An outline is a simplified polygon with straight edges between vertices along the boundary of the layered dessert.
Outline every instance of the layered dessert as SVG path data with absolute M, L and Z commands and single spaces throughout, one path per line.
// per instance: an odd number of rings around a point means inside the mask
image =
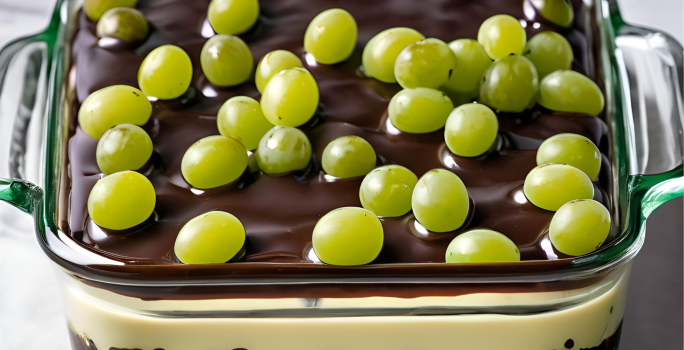
M 601 119 L 605 99 L 597 83 L 592 12 L 582 1 L 520 0 L 454 1 L 379 0 L 375 2 L 318 0 L 123 1 L 115 2 L 86 1 L 71 45 L 70 116 L 59 225 L 80 247 L 120 266 L 139 266 L 140 280 L 203 274 L 191 272 L 198 264 L 233 277 L 267 277 L 276 286 L 161 286 L 153 289 L 86 281 L 70 281 L 65 291 L 74 348 L 207 349 L 318 349 L 330 342 L 333 348 L 401 349 L 426 344 L 432 349 L 451 348 L 457 340 L 468 349 L 489 349 L 508 342 L 510 349 L 616 349 L 630 267 L 590 280 L 532 284 L 496 283 L 497 269 L 524 272 L 569 267 L 575 257 L 589 254 L 611 239 L 612 177 L 607 124 Z M 373 283 L 340 287 L 334 283 L 355 276 L 427 276 L 457 273 L 470 264 L 483 264 L 474 284 Z M 277 284 L 279 277 L 320 278 L 320 285 Z M 492 314 L 467 315 L 469 307 L 491 305 Z M 507 340 L 476 341 L 490 333 L 503 335 Z M 319 312 L 297 319 L 298 310 L 310 308 Z M 558 308 L 547 314 L 546 303 L 555 300 Z M 384 310 L 356 318 L 358 310 Z M 270 333 L 269 339 L 259 338 L 259 329 Z M 539 337 L 528 338 L 532 328 L 539 330 Z M 358 334 L 350 340 L 337 332 Z M 453 311 L 428 311 L 435 306 Z

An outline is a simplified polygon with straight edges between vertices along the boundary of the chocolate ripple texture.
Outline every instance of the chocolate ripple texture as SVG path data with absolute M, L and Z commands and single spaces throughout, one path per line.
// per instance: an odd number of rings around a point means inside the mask
M 401 87 L 364 77 L 360 69 L 363 46 L 377 33 L 390 27 L 405 26 L 448 42 L 460 38 L 476 38 L 480 23 L 492 15 L 503 13 L 517 17 L 526 28 L 529 38 L 541 31 L 557 31 L 568 39 L 574 51 L 574 69 L 592 78 L 595 74 L 588 11 L 580 0 L 573 0 L 576 21 L 569 30 L 555 27 L 524 7 L 522 0 L 377 0 L 373 1 L 295 0 L 261 0 L 261 15 L 255 27 L 242 36 L 252 51 L 256 63 L 271 50 L 286 49 L 298 55 L 317 80 L 321 95 L 319 112 L 302 129 L 310 139 L 314 150 L 311 164 L 306 171 L 279 177 L 247 172 L 236 184 L 205 191 L 192 189 L 181 175 L 181 160 L 188 147 L 202 137 L 219 134 L 215 115 L 229 97 L 244 95 L 260 99 L 253 80 L 233 88 L 214 87 L 203 75 L 199 62 L 201 47 L 214 33 L 206 20 L 208 0 L 141 0 L 137 6 L 146 16 L 152 28 L 148 39 L 136 47 L 97 38 L 94 24 L 81 13 L 72 48 L 71 86 L 73 94 L 66 167 L 70 191 L 62 191 L 70 210 L 61 210 L 60 227 L 78 242 L 102 254 L 134 264 L 177 264 L 173 254 L 174 241 L 182 226 L 195 216 L 211 210 L 227 211 L 238 217 L 246 228 L 247 240 L 242 262 L 316 263 L 316 257 L 311 251 L 311 236 L 315 224 L 325 213 L 340 207 L 360 205 L 358 193 L 362 178 L 335 179 L 325 175 L 320 166 L 320 159 L 325 146 L 335 138 L 346 135 L 361 136 L 374 146 L 380 164 L 401 164 L 420 176 L 433 168 L 446 168 L 457 174 L 464 182 L 471 198 L 470 220 L 461 229 L 448 233 L 432 233 L 417 225 L 411 213 L 399 218 L 382 218 L 386 244 L 374 264 L 443 262 L 447 245 L 459 233 L 472 228 L 489 228 L 503 233 L 518 245 L 523 260 L 547 260 L 568 258 L 553 249 L 546 233 L 553 213 L 536 207 L 527 201 L 522 190 L 525 175 L 535 166 L 536 150 L 543 140 L 558 133 L 573 132 L 590 138 L 602 151 L 604 160 L 599 179 L 596 183 L 596 199 L 608 206 L 611 185 L 607 125 L 598 116 L 552 112 L 538 106 L 519 114 L 498 114 L 500 125 L 499 139 L 494 151 L 477 159 L 454 156 L 445 145 L 443 131 L 419 135 L 400 132 L 388 123 L 387 108 L 390 99 Z M 128 232 L 106 232 L 90 221 L 87 214 L 87 198 L 92 187 L 101 176 L 95 157 L 97 141 L 88 136 L 78 127 L 76 117 L 79 106 L 90 93 L 115 84 L 137 85 L 137 72 L 142 61 L 151 50 L 163 44 L 176 44 L 187 52 L 194 63 L 194 75 L 190 90 L 178 100 L 153 102 L 152 116 L 145 128 L 152 138 L 155 153 L 146 174 L 154 185 L 157 195 L 155 214 L 148 222 Z M 323 10 L 342 6 L 355 17 L 360 30 L 356 50 L 347 61 L 334 65 L 317 64 L 303 49 L 304 33 L 310 21 Z

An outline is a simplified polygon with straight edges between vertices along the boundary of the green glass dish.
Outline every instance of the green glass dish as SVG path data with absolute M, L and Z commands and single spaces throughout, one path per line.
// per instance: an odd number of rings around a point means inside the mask
M 9 164 L 0 168 L 6 178 L 0 178 L 0 199 L 33 216 L 37 238 L 46 255 L 59 267 L 60 281 L 67 287 L 82 280 L 105 290 L 118 284 L 136 291 L 158 288 L 181 288 L 197 286 L 296 285 L 304 292 L 311 286 L 323 284 L 355 284 L 384 283 L 400 286 L 410 284 L 455 284 L 464 288 L 482 283 L 549 284 L 581 280 L 594 281 L 627 268 L 644 243 L 647 217 L 662 204 L 684 194 L 682 155 L 684 114 L 682 110 L 682 46 L 665 33 L 624 23 L 615 0 L 592 0 L 597 21 L 596 46 L 599 50 L 600 84 L 606 91 L 605 118 L 610 130 L 614 192 L 612 215 L 616 233 L 610 242 L 592 253 L 575 259 L 543 262 L 525 261 L 512 264 L 473 264 L 457 268 L 441 263 L 374 265 L 351 267 L 333 267 L 320 264 L 243 263 L 200 266 L 171 264 L 159 267 L 151 274 L 145 264 L 126 264 L 125 258 L 98 254 L 73 240 L 58 229 L 57 221 L 59 210 L 68 210 L 59 198 L 66 185 L 61 170 L 66 157 L 65 140 L 68 134 L 71 107 L 66 96 L 75 93 L 67 87 L 70 63 L 69 41 L 74 29 L 79 1 L 59 0 L 48 28 L 42 33 L 9 43 L 0 53 L 0 94 L 11 96 L 8 106 L 0 111 L 17 111 L 10 115 L 0 115 L 0 119 L 13 126 L 0 131 L 0 159 L 7 159 Z M 426 311 L 427 315 L 452 315 L 476 313 L 515 314 L 536 313 L 568 308 L 568 299 L 561 299 L 537 305 L 474 305 L 458 308 L 437 305 Z M 282 314 L 259 314 L 260 309 L 245 317 L 302 317 L 373 316 L 388 315 L 382 306 L 361 304 L 333 309 L 298 307 L 289 307 Z M 161 317 L 209 317 L 194 309 L 178 314 L 180 305 L 160 314 L 147 310 L 136 310 Z M 416 307 L 395 307 L 392 315 L 403 316 L 415 314 Z M 235 310 L 222 310 L 218 317 L 235 318 Z M 521 274 L 517 271 L 523 264 L 528 272 Z M 573 305 L 587 300 L 578 296 Z M 247 275 L 247 270 L 261 272 Z

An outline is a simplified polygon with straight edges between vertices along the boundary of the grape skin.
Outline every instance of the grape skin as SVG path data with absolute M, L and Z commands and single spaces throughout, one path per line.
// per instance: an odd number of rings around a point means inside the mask
M 124 7 L 129 8 L 133 8 L 137 5 L 137 0 L 84 0 L 84 11 L 89 19 L 96 22 L 100 20 L 104 13 L 112 9 Z
M 175 256 L 184 264 L 221 264 L 233 259 L 240 251 L 244 245 L 246 237 L 245 229 L 239 219 L 230 213 L 219 211 L 211 211 L 196 217 L 187 222 L 180 231 L 174 245 Z
M 317 62 L 324 64 L 335 64 L 346 60 L 352 53 L 356 45 L 358 30 L 357 25 L 352 15 L 348 12 L 342 9 L 330 9 L 322 12 L 311 21 L 306 31 L 304 39 L 304 46 L 306 51 L 314 56 Z
M 602 112 L 605 103 L 603 94 L 597 84 L 587 77 L 577 72 L 568 70 L 561 70 L 550 74 L 543 79 L 540 86 L 539 104 L 549 109 L 556 111 L 591 114 L 597 116 Z
M 460 39 L 450 42 L 449 46 L 456 58 L 456 62 L 453 73 L 447 83 L 440 88 L 443 91 L 450 97 L 455 106 L 471 102 L 479 96 L 480 84 L 485 71 L 493 62 L 481 46 L 476 40 L 468 39 Z
M 231 98 L 225 102 L 219 110 L 217 118 L 217 125 L 221 135 L 232 138 L 238 141 L 248 150 L 252 150 L 256 149 L 260 140 L 273 126 L 265 117 L 262 112 L 259 102 L 247 96 L 237 96 Z
M 120 124 L 108 130 L 98 142 L 96 150 L 96 159 L 98 166 L 103 173 L 110 174 L 127 170 L 137 170 L 141 168 L 146 164 L 153 152 L 153 145 L 151 140 L 147 133 L 141 128 L 132 124 Z
M 183 176 L 188 183 L 194 187 L 200 189 L 209 189 L 229 184 L 237 180 L 244 172 L 247 167 L 248 161 L 247 151 L 241 143 L 231 138 L 219 135 L 205 137 L 198 141 L 189 148 L 184 155 L 181 164 L 181 169 Z
M 365 74 L 376 79 L 386 83 L 393 83 L 397 82 L 394 72 L 395 62 L 400 52 L 409 45 L 418 41 L 425 39 L 423 35 L 414 29 L 402 27 L 398 27 L 385 30 L 379 33 L 370 40 L 364 48 L 362 56 L 363 67 Z
M 253 59 L 252 54 L 248 46 L 239 37 L 230 35 L 215 35 L 206 42 L 201 51 L 200 58 L 201 67 L 206 78 L 214 85 L 225 87 L 238 85 L 248 80 L 252 74 L 253 66 Z
M 268 175 L 275 176 L 284 175 L 294 171 L 305 169 L 311 161 L 312 150 L 310 141 L 304 133 L 300 130 L 292 127 L 280 126 L 275 126 L 262 137 L 258 146 L 256 154 L 256 159 L 259 169 Z
M 394 67 L 394 74 L 399 84 L 406 89 L 412 89 L 421 87 L 437 89 L 446 83 L 452 75 L 456 62 L 454 54 L 446 43 L 438 39 L 432 38 L 428 38 L 409 45 L 400 52 L 396 59 Z
M 573 51 L 568 41 L 560 34 L 553 32 L 546 31 L 539 33 L 533 37 L 527 44 L 524 55 L 534 64 L 540 80 L 549 74 L 558 70 L 570 70 L 573 59 Z
M 413 192 L 412 199 L 412 204 L 413 212 L 418 222 L 428 230 L 435 232 L 447 232 L 455 230 L 462 226 L 466 219 L 469 209 L 469 198 L 467 190 L 460 178 L 456 174 L 444 169 L 435 169 L 428 172 L 419 179 Z
M 258 0 L 212 0 L 208 8 L 208 20 L 213 28 L 218 34 L 233 35 L 241 34 L 249 30 L 256 22 L 260 13 L 259 4 Z
M 525 0 L 530 2 L 537 10 L 541 16 L 543 18 L 561 27 L 566 28 L 570 27 L 572 25 L 574 18 L 574 11 L 572 6 L 567 0 Z
M 104 37 L 117 38 L 125 42 L 133 43 L 142 41 L 147 38 L 149 31 L 149 25 L 144 15 L 136 9 L 123 7 L 119 7 L 110 10 L 103 14 L 98 23 L 96 29 L 98 37 Z
M 516 245 L 507 237 L 499 232 L 487 229 L 475 229 L 463 233 L 454 238 L 447 248 L 445 259 L 447 263 L 489 263 L 516 262 L 520 261 L 520 253 Z
M 536 69 L 531 61 L 523 56 L 516 55 L 503 58 L 496 61 L 490 66 L 484 74 L 480 90 L 480 101 L 495 110 L 507 112 L 519 112 L 531 107 L 534 105 L 536 96 L 539 89 L 538 75 Z
M 487 54 L 494 60 L 501 59 L 513 55 L 521 55 L 527 42 L 526 32 L 518 20 L 513 17 L 508 15 L 501 14 L 492 16 L 483 22 L 480 27 L 478 33 L 477 40 L 482 46 Z
M 372 146 L 363 138 L 356 136 L 342 136 L 330 142 L 323 151 L 321 164 L 324 171 L 328 174 L 340 178 L 345 178 L 363 176 L 367 174 L 375 167 L 377 160 L 376 154 Z
M 539 148 L 536 157 L 537 165 L 541 165 L 554 163 L 559 164 L 567 164 L 575 167 L 583 171 L 591 180 L 595 180 L 600 172 L 601 162 L 601 155 L 599 150 L 590 139 L 580 135 L 569 133 L 565 133 L 556 135 L 545 140 Z
M 411 204 L 412 194 L 418 179 L 415 174 L 405 167 L 397 165 L 386 165 L 373 170 L 365 176 L 359 190 L 359 196 L 363 207 L 379 216 L 386 217 L 398 217 L 403 215 L 411 210 Z
M 174 99 L 184 94 L 190 85 L 192 79 L 193 67 L 190 58 L 184 50 L 179 47 L 172 45 L 164 45 L 158 47 L 148 54 L 141 64 L 138 75 L 138 84 L 145 95 L 164 100 Z
M 569 165 L 561 164 L 548 164 L 534 168 L 527 176 L 524 183 L 524 192 L 528 200 L 536 206 L 549 211 L 556 211 L 564 204 L 570 201 L 580 199 L 593 199 L 594 191 L 593 183 L 585 173 L 578 169 Z
M 130 86 L 122 85 L 116 85 L 104 88 L 90 94 L 84 101 L 79 110 L 78 118 L 81 129 L 89 136 L 98 139 L 109 129 L 117 125 L 126 123 L 141 126 L 147 123 L 152 113 L 152 105 L 144 94 L 139 90 Z
M 262 95 L 261 102 L 262 111 L 269 122 L 275 125 L 282 126 L 296 127 L 304 124 L 310 120 L 317 110 L 319 101 L 319 92 L 317 84 L 315 80 L 308 70 L 301 68 L 288 68 L 280 71 L 271 78 L 266 86 Z
M 556 249 L 564 254 L 575 256 L 579 256 L 588 254 L 600 247 L 606 239 L 610 231 L 611 223 L 610 214 L 606 208 L 600 203 L 592 200 L 576 200 L 564 204 L 554 215 L 550 224 L 549 231 L 549 236 L 552 243 Z
M 446 143 L 451 152 L 458 156 L 467 157 L 472 157 L 479 156 L 488 151 L 495 142 L 498 132 L 498 119 L 492 110 L 481 104 L 464 104 L 452 111 L 447 121 L 444 134 Z
M 262 94 L 271 77 L 284 69 L 291 68 L 303 68 L 302 62 L 297 56 L 290 52 L 285 50 L 275 50 L 265 55 L 260 61 L 257 67 L 255 77 L 255 81 L 258 91 Z
M 371 263 L 379 254 L 383 247 L 384 235 L 381 223 L 377 216 L 371 212 L 362 208 L 346 207 L 333 210 L 321 218 L 313 229 L 312 242 L 315 253 L 321 261 L 327 264 L 339 266 L 357 266 Z
M 153 213 L 156 201 L 156 194 L 153 186 L 145 176 L 133 171 L 124 171 L 109 175 L 99 180 L 90 192 L 87 205 L 90 218 L 97 225 L 106 229 L 117 230 L 124 230 L 139 225 L 148 219 Z
M 454 108 L 452 103 L 446 94 L 438 90 L 427 88 L 416 88 L 414 89 L 405 89 L 396 94 L 390 102 L 388 109 L 388 114 L 392 125 L 403 132 L 412 133 L 429 133 L 443 128 L 449 115 Z

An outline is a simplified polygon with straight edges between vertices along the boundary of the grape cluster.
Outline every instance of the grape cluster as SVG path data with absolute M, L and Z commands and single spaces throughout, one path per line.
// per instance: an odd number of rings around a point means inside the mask
M 583 75 L 570 70 L 574 53 L 564 36 L 551 32 L 541 32 L 528 41 L 524 28 L 510 15 L 495 15 L 482 23 L 476 39 L 459 39 L 448 43 L 404 27 L 386 29 L 372 38 L 362 51 L 362 71 L 368 78 L 387 83 L 398 83 L 403 89 L 390 100 L 387 112 L 390 123 L 401 132 L 415 134 L 432 133 L 442 129 L 446 146 L 455 156 L 477 158 L 494 151 L 499 131 L 499 112 L 520 112 L 537 104 L 555 111 L 601 114 L 605 103 L 599 86 Z M 272 51 L 260 59 L 255 71 L 251 48 L 238 36 L 257 25 L 260 11 L 258 0 L 211 0 L 207 19 L 217 34 L 205 41 L 199 59 L 203 77 L 214 86 L 227 87 L 248 83 L 252 75 L 261 101 L 243 95 L 226 100 L 216 116 L 219 134 L 203 138 L 188 148 L 181 161 L 181 173 L 190 188 L 206 190 L 235 183 L 246 173 L 259 172 L 269 176 L 282 176 L 314 167 L 311 143 L 301 127 L 313 122 L 319 108 L 319 90 L 316 80 L 297 55 L 285 50 Z M 350 266 L 372 263 L 381 252 L 384 238 L 381 217 L 398 217 L 412 212 L 417 224 L 432 232 L 450 232 L 464 228 L 472 207 L 466 186 L 456 174 L 445 169 L 433 169 L 420 177 L 401 165 L 377 165 L 383 163 L 371 143 L 359 136 L 350 135 L 331 140 L 323 151 L 319 166 L 331 178 L 363 178 L 359 191 L 361 207 L 338 208 L 321 217 L 311 234 L 314 252 L 323 263 Z M 186 94 L 193 78 L 192 58 L 179 46 L 165 45 L 153 49 L 139 66 L 138 89 L 120 84 L 95 91 L 84 101 L 79 112 L 79 127 L 88 135 L 99 140 L 96 155 L 103 177 L 94 187 L 88 199 L 89 216 L 98 226 L 113 230 L 130 229 L 151 218 L 155 205 L 155 187 L 141 172 L 153 155 L 153 143 L 145 128 L 152 113 L 152 101 L 176 99 Z M 547 139 L 537 151 L 537 165 L 523 182 L 527 201 L 544 210 L 556 211 L 548 231 L 552 243 L 559 251 L 571 255 L 585 255 L 601 245 L 610 231 L 610 215 L 604 206 L 592 200 L 601 162 L 600 152 L 588 138 L 573 134 L 560 134 Z M 174 249 L 177 260 L 189 264 L 224 263 L 240 257 L 247 234 L 239 219 L 227 212 L 211 211 L 189 221 L 179 232 Z M 356 48 L 358 27 L 353 16 L 343 9 L 328 9 L 312 19 L 303 37 L 305 53 L 322 65 L 335 65 L 348 59 Z M 520 250 L 502 232 L 476 228 L 460 234 L 449 244 L 444 260 L 449 263 L 519 262 Z M 149 29 L 144 15 L 133 8 L 137 1 L 108 1 L 88 0 L 84 9 L 89 19 L 98 21 L 97 35 L 136 43 L 146 39 Z M 574 16 L 563 1 L 528 0 L 525 4 L 539 8 L 543 17 L 560 26 L 568 26 Z

